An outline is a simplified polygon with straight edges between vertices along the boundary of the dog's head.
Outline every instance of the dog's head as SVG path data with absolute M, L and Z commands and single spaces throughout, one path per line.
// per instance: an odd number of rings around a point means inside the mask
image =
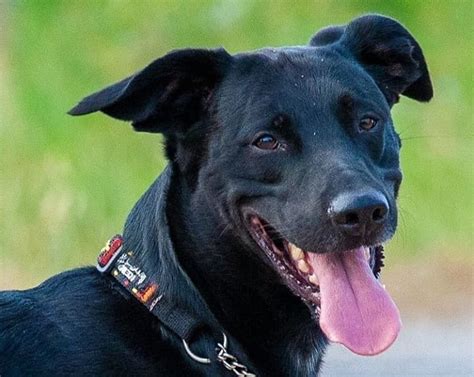
M 224 50 L 182 50 L 173 52 L 155 61 L 138 73 L 82 100 L 70 113 L 78 115 L 101 111 L 113 117 L 131 122 L 137 131 L 156 132 L 165 134 L 167 155 L 194 191 L 202 193 L 201 199 L 208 201 L 210 210 L 216 210 L 224 224 L 234 230 L 249 252 L 257 253 L 275 270 L 275 274 L 318 315 L 322 329 L 331 340 L 342 342 L 354 351 L 363 354 L 382 352 L 395 338 L 399 328 L 398 311 L 371 273 L 377 263 L 376 247 L 393 236 L 397 221 L 396 199 L 401 180 L 399 161 L 400 140 L 393 127 L 390 111 L 401 95 L 427 102 L 432 96 L 432 87 L 423 54 L 418 44 L 405 28 L 392 19 L 376 15 L 368 15 L 356 19 L 346 26 L 330 27 L 317 33 L 307 46 L 269 48 L 231 56 Z

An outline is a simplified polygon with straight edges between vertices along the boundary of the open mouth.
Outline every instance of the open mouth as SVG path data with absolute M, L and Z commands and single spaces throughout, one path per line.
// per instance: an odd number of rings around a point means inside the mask
M 247 219 L 251 236 L 263 251 L 288 288 L 309 307 L 314 318 L 330 341 L 341 343 L 355 353 L 363 355 L 374 355 L 382 352 L 395 341 L 401 326 L 398 310 L 383 286 L 377 280 L 383 264 L 383 249 L 381 245 L 372 247 L 362 247 L 338 253 L 321 253 L 305 251 L 288 241 L 266 222 L 254 214 Z

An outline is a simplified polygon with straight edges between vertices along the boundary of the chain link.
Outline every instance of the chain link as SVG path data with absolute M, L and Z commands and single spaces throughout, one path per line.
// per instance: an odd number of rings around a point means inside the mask
M 225 368 L 232 372 L 236 375 L 240 377 L 256 377 L 256 375 L 252 373 L 248 372 L 247 367 L 239 363 L 236 357 L 228 353 L 226 348 L 222 344 L 218 343 L 217 348 L 218 353 L 217 356 L 217 360 L 223 364 Z

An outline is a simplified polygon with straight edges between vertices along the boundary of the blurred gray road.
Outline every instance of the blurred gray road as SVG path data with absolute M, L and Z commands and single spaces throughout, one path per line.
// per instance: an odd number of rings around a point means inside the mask
M 403 377 L 420 376 L 448 376 L 457 377 L 474 376 L 474 348 L 473 335 L 474 319 L 465 317 L 433 321 L 416 319 L 404 319 L 404 325 L 401 333 L 395 344 L 383 354 L 373 357 L 363 357 L 355 355 L 341 346 L 335 344 L 331 346 L 325 360 L 325 364 L 322 369 L 321 377 L 352 376 L 374 377 L 397 376 Z

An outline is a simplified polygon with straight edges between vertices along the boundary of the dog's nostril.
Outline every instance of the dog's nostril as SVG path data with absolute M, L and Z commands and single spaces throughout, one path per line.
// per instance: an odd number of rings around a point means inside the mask
M 343 223 L 347 225 L 355 225 L 359 223 L 359 217 L 357 213 L 353 212 L 349 212 L 344 216 L 344 220 Z
M 372 214 L 372 220 L 376 222 L 379 222 L 384 220 L 386 216 L 388 210 L 387 207 L 383 206 L 379 206 L 381 207 L 376 207 Z

